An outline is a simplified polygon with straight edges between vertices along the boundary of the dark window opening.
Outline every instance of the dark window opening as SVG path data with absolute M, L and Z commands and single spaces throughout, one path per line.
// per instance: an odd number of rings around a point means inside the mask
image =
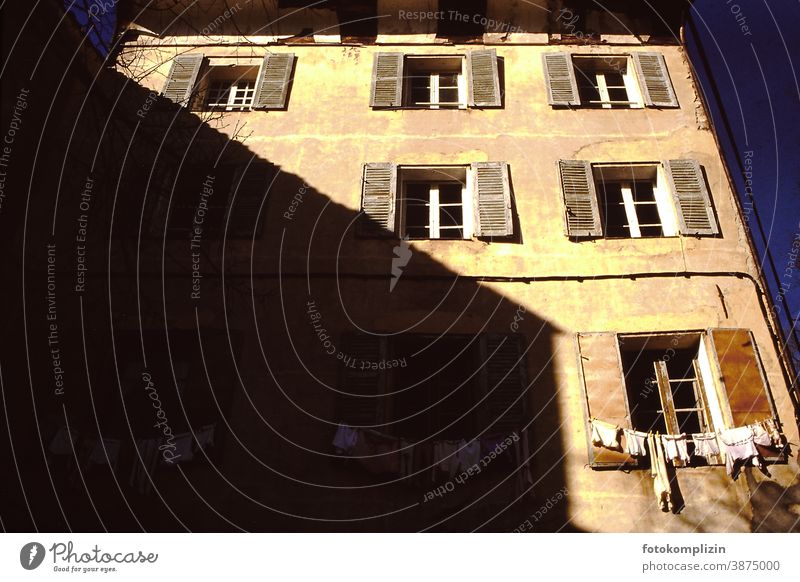
M 487 12 L 486 0 L 439 0 L 439 11 L 443 13 L 443 17 L 437 21 L 438 25 L 437 36 L 443 38 L 463 40 L 468 39 L 482 39 L 485 29 L 486 16 Z
M 202 238 L 219 238 L 223 227 L 234 170 L 233 165 L 221 165 L 215 168 L 211 165 L 189 164 L 182 168 L 174 185 L 167 229 L 169 237 L 184 237 L 200 229 Z

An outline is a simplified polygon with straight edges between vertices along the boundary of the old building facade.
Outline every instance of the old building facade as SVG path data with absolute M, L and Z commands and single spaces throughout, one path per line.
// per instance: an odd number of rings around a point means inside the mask
M 97 348 L 109 357 L 92 372 L 118 392 L 105 421 L 84 430 L 120 441 L 119 488 L 138 508 L 160 506 L 152 522 L 163 528 L 325 531 L 746 531 L 790 525 L 799 471 L 790 449 L 758 448 L 770 477 L 749 466 L 736 481 L 726 474 L 724 454 L 669 464 L 670 504 L 656 498 L 650 458 L 592 444 L 593 418 L 624 429 L 672 435 L 723 432 L 773 418 L 787 443 L 799 443 L 794 375 L 782 352 L 740 211 L 680 39 L 681 10 L 664 1 L 655 10 L 628 2 L 507 1 L 455 2 L 424 0 L 361 2 L 208 2 L 120 5 L 120 39 L 111 76 L 132 128 L 117 184 L 106 181 L 103 242 L 90 256 L 87 290 L 102 298 L 113 328 Z M 169 453 L 184 456 L 176 465 L 148 460 L 151 444 L 178 435 L 195 435 Z

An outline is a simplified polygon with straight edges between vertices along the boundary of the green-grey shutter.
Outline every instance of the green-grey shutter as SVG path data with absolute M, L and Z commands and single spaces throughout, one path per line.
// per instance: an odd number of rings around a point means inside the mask
M 403 53 L 376 53 L 374 60 L 371 90 L 371 107 L 398 107 L 402 106 L 403 71 L 404 57 Z
M 252 109 L 286 109 L 286 103 L 295 57 L 294 53 L 267 53 L 264 58 L 260 69 L 253 102 Z
M 393 236 L 395 228 L 396 188 L 397 180 L 397 166 L 391 163 L 366 163 L 363 168 L 361 209 L 363 214 L 359 219 L 358 226 L 358 233 L 363 236 Z
M 696 160 L 686 159 L 677 159 L 664 162 L 675 204 L 681 233 L 691 235 L 713 235 L 718 234 L 719 230 L 714 214 L 710 198 L 700 166 Z
M 570 53 L 565 52 L 548 52 L 543 54 L 543 61 L 548 97 L 548 104 L 556 106 L 580 106 L 580 99 L 575 74 Z
M 632 55 L 644 102 L 647 107 L 678 107 L 678 103 L 668 72 L 663 55 L 659 53 L 644 52 L 643 53 L 636 52 Z
M 468 104 L 472 107 L 500 107 L 502 103 L 499 80 L 497 53 L 495 49 L 488 50 L 476 50 L 467 52 L 467 68 L 469 76 L 468 89 Z
M 242 164 L 236 168 L 232 182 L 229 200 L 229 212 L 227 224 L 227 237 L 251 238 L 258 235 L 260 231 L 259 211 L 268 192 L 275 174 L 275 167 L 269 163 L 260 163 Z
M 526 423 L 527 377 L 521 334 L 490 334 L 481 335 L 479 345 L 482 366 L 479 378 L 482 402 L 479 408 L 481 428 L 490 428 L 491 432 L 510 433 L 520 430 Z
M 479 237 L 498 236 L 509 236 L 513 234 L 510 185 L 507 162 L 476 162 L 472 164 L 474 225 L 475 235 Z
M 338 395 L 337 421 L 352 426 L 373 426 L 384 421 L 385 417 L 384 411 L 386 399 L 379 396 L 385 393 L 386 371 L 378 369 L 378 364 L 386 359 L 386 337 L 367 334 L 343 334 L 341 345 L 344 356 L 340 362 L 340 392 L 347 393 Z
M 195 86 L 196 80 L 204 58 L 203 54 L 177 55 L 173 60 L 169 74 L 162 93 L 163 96 L 182 106 L 187 106 L 190 102 L 191 97 Z
M 591 165 L 588 161 L 578 160 L 559 160 L 559 165 L 562 193 L 565 206 L 567 232 L 570 237 L 599 237 L 603 234 L 593 175 Z

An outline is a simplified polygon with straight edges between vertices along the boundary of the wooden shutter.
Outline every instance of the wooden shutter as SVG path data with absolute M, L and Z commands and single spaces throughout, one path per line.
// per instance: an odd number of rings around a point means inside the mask
M 699 164 L 696 160 L 686 159 L 668 160 L 664 162 L 676 208 L 681 233 L 692 235 L 716 235 L 719 231 L 704 178 Z
M 500 107 L 502 103 L 498 69 L 498 62 L 495 48 L 488 50 L 476 50 L 467 52 L 467 68 L 469 76 L 468 89 L 468 104 L 472 107 Z
M 373 426 L 384 421 L 385 417 L 383 413 L 385 400 L 377 396 L 385 393 L 386 377 L 385 370 L 372 369 L 371 363 L 378 364 L 386 359 L 386 337 L 367 334 L 345 334 L 342 338 L 342 351 L 346 356 L 341 360 L 340 377 L 340 391 L 348 394 L 338 394 L 337 421 L 356 427 L 361 426 Z
M 710 329 L 708 333 L 716 355 L 722 395 L 727 397 L 728 411 L 722 400 L 723 414 L 731 424 L 728 428 L 745 426 L 774 416 L 774 408 L 751 332 L 745 329 Z
M 195 86 L 196 80 L 204 58 L 203 54 L 177 55 L 173 60 L 169 74 L 162 93 L 163 96 L 182 106 L 188 106 Z
M 613 333 L 587 333 L 577 335 L 580 369 L 584 385 L 588 418 L 596 418 L 626 428 L 632 428 L 617 336 Z M 625 453 L 595 446 L 591 442 L 591 426 L 587 423 L 589 455 L 590 465 L 595 468 L 615 468 L 628 465 L 638 465 L 637 459 Z
M 404 60 L 404 53 L 376 53 L 374 60 L 371 90 L 371 107 L 402 107 L 403 64 Z
M 603 234 L 593 175 L 591 165 L 588 161 L 576 160 L 560 160 L 559 165 L 562 193 L 565 206 L 567 234 L 572 237 L 599 237 Z
M 229 199 L 229 214 L 227 224 L 227 237 L 251 238 L 259 234 L 261 221 L 259 213 L 263 202 L 267 195 L 276 171 L 275 166 L 265 163 L 254 163 L 250 164 L 243 164 L 237 167 L 232 181 Z
M 483 364 L 479 378 L 481 397 L 487 395 L 480 408 L 481 428 L 488 428 L 491 432 L 510 433 L 519 431 L 526 423 L 527 378 L 522 338 L 521 334 L 483 334 L 480 338 L 479 351 Z
M 393 236 L 395 227 L 396 186 L 397 182 L 397 166 L 391 163 L 368 163 L 364 164 L 362 180 L 362 196 L 361 209 L 363 213 L 358 222 L 358 231 L 361 236 Z
M 659 53 L 636 52 L 632 55 L 645 106 L 651 107 L 678 107 L 678 103 L 667 69 L 663 56 Z
M 549 52 L 543 54 L 543 61 L 548 98 L 548 104 L 556 106 L 580 106 L 580 100 L 571 55 L 565 52 Z
M 253 102 L 252 109 L 286 109 L 288 89 L 290 83 L 295 57 L 294 53 L 267 53 L 264 58 L 260 69 Z
M 174 169 L 168 169 L 162 173 L 158 172 L 154 172 L 151 178 L 148 198 L 152 197 L 152 210 L 150 216 L 148 233 L 153 237 L 163 238 L 167 231 L 167 223 L 169 208 L 173 190 L 176 186 L 176 174 Z
M 473 202 L 475 235 L 479 237 L 498 236 L 509 236 L 513 234 L 513 224 L 511 208 L 511 198 L 508 166 L 506 162 L 476 162 L 472 164 L 473 186 Z

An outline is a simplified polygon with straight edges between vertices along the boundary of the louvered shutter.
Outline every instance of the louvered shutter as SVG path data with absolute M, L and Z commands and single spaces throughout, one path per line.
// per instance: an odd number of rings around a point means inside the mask
M 363 236 L 393 236 L 395 228 L 395 219 L 397 168 L 393 163 L 366 163 L 363 168 L 361 209 L 363 213 L 358 222 L 358 233 Z
M 467 52 L 467 69 L 469 74 L 468 95 L 468 104 L 472 107 L 500 107 L 502 103 L 502 98 L 500 90 L 497 55 L 495 49 L 488 50 L 476 50 Z
M 291 53 L 267 53 L 262 61 L 252 107 L 254 109 L 284 109 L 286 105 L 289 84 L 290 84 L 295 55 Z
M 548 104 L 556 106 L 580 106 L 580 99 L 574 70 L 570 53 L 563 52 L 549 52 L 543 54 L 543 61 L 548 97 Z
M 511 206 L 511 199 L 508 166 L 506 162 L 477 162 L 472 164 L 474 221 L 475 235 L 479 237 L 498 236 L 509 236 L 513 234 L 513 224 Z
M 587 161 L 577 160 L 560 160 L 559 165 L 562 193 L 565 206 L 567 232 L 570 237 L 601 237 L 603 233 L 591 164 Z
M 645 105 L 649 107 L 678 107 L 678 103 L 667 69 L 663 56 L 659 53 L 646 53 L 634 52 L 633 59 Z
M 528 397 L 528 387 L 522 336 L 518 334 L 485 334 L 480 337 L 479 346 L 482 366 L 479 378 L 482 393 L 481 397 L 486 396 L 479 409 L 482 428 L 487 428 L 492 432 L 511 434 L 520 430 L 527 422 L 526 401 Z
M 696 160 L 683 159 L 679 160 L 669 160 L 663 163 L 668 176 L 676 208 L 681 233 L 693 235 L 716 235 L 719 231 L 704 178 L 699 164 Z
M 402 107 L 402 94 L 404 53 L 379 53 L 375 55 L 373 68 L 370 105 L 377 108 L 382 107 Z
M 378 396 L 385 393 L 385 370 L 373 369 L 372 363 L 378 364 L 386 359 L 386 337 L 367 334 L 345 334 L 342 339 L 342 351 L 346 357 L 341 360 L 340 377 L 340 391 L 347 393 L 338 395 L 338 421 L 355 427 L 362 426 L 373 426 L 384 421 L 385 399 Z
M 254 163 L 250 164 L 243 164 L 237 167 L 233 177 L 229 199 L 229 214 L 227 224 L 227 237 L 251 238 L 258 235 L 260 231 L 260 226 L 263 221 L 259 220 L 262 203 L 267 195 L 276 171 L 273 165 L 265 163 Z
M 169 74 L 161 95 L 180 105 L 185 106 L 189 105 L 195 85 L 197 77 L 203 61 L 204 56 L 202 54 L 178 55 L 173 60 Z
M 583 379 L 587 406 L 588 418 L 594 418 L 617 425 L 621 428 L 631 428 L 631 423 L 617 337 L 614 333 L 582 333 L 577 335 L 581 374 Z M 615 468 L 639 464 L 635 458 L 625 453 L 595 446 L 591 442 L 591 425 L 587 424 L 587 438 L 590 465 L 594 468 Z

